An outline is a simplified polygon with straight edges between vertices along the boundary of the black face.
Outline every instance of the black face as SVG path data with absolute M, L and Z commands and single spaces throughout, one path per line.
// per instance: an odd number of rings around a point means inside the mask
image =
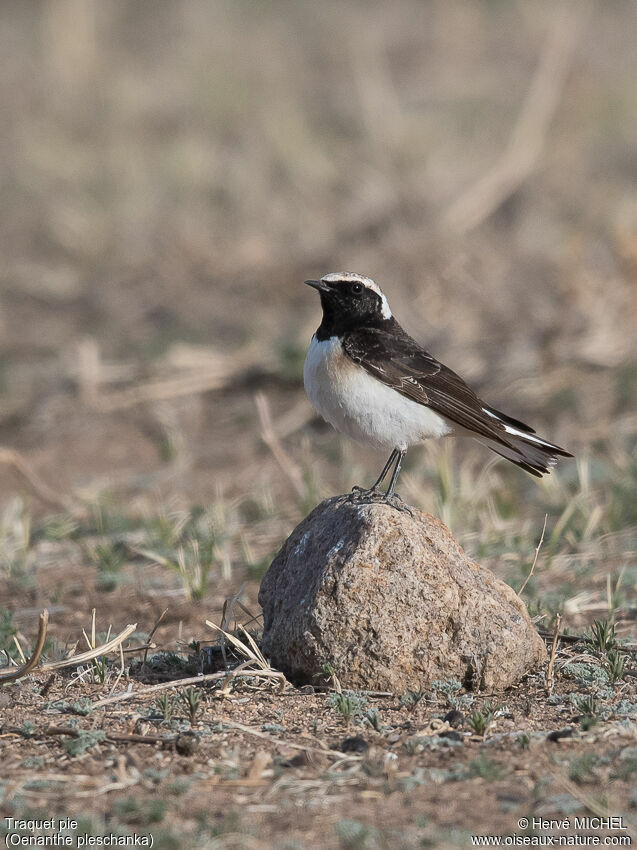
M 382 316 L 383 301 L 380 295 L 359 281 L 340 280 L 331 282 L 321 281 L 304 281 L 319 291 L 323 310 L 323 320 L 317 332 L 317 336 L 319 340 L 342 334 L 357 327 L 380 327 L 391 321 Z

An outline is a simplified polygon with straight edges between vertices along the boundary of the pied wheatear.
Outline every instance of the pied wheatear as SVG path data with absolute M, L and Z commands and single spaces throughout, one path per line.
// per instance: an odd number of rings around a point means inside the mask
M 380 485 L 393 468 L 385 499 L 393 501 L 396 483 L 407 448 L 428 438 L 445 436 L 454 432 L 470 436 L 537 477 L 549 472 L 559 456 L 571 457 L 570 452 L 537 436 L 532 428 L 484 403 L 458 375 L 438 361 L 407 334 L 393 316 L 386 297 L 374 281 L 362 275 L 351 273 L 330 273 L 319 279 L 304 282 L 319 291 L 323 313 L 322 322 L 313 337 L 304 365 L 304 382 L 307 394 L 318 413 L 335 428 L 363 444 L 392 451 L 378 479 L 367 494 L 379 494 Z

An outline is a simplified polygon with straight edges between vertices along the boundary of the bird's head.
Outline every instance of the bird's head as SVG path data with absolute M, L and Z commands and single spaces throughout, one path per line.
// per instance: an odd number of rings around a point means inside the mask
M 337 333 L 359 326 L 381 324 L 393 317 L 386 297 L 376 283 L 366 276 L 349 272 L 339 272 L 325 275 L 319 280 L 306 280 L 305 283 L 319 291 L 323 310 L 323 325 L 327 324 L 330 330 Z

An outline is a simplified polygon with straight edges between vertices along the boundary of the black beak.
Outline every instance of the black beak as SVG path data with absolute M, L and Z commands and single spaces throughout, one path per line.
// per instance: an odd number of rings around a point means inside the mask
M 303 283 L 314 288 L 321 292 L 330 292 L 331 288 L 324 282 L 320 280 L 307 280 Z

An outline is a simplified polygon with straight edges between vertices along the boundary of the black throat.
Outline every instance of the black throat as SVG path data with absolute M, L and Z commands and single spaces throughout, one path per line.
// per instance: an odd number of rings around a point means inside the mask
M 341 309 L 330 300 L 321 294 L 321 301 L 323 312 L 322 321 L 316 333 L 316 340 L 324 341 L 334 336 L 342 337 L 347 333 L 362 327 L 369 328 L 376 328 L 390 331 L 399 326 L 394 317 L 384 318 L 381 314 L 360 316 Z

